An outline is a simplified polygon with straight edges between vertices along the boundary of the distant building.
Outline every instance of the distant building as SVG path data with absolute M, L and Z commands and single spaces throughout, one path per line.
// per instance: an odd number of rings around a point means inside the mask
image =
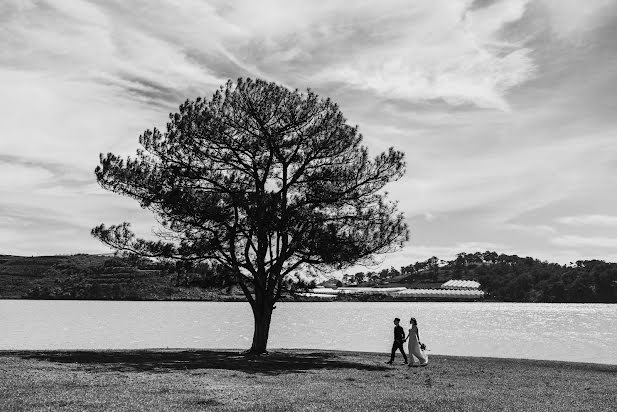
M 308 293 L 297 294 L 300 296 L 313 297 L 323 299 L 334 299 L 338 295 L 344 294 L 353 295 L 359 295 L 382 294 L 394 297 L 407 298 L 417 298 L 467 300 L 484 299 L 484 292 L 479 289 L 479 283 L 472 281 L 448 281 L 441 288 L 431 289 L 408 289 L 404 287 L 375 288 L 373 287 L 346 287 L 332 288 L 318 287 L 313 289 Z M 445 287 L 449 282 L 470 282 L 461 284 L 462 287 L 455 288 Z M 459 285 L 460 283 L 454 284 Z
M 458 290 L 480 290 L 480 283 L 476 281 L 466 280 L 449 280 L 440 286 L 441 289 Z
M 479 299 L 484 298 L 484 292 L 480 290 L 467 290 L 461 289 L 457 290 L 451 289 L 406 289 L 406 290 L 394 293 L 393 296 L 423 298 L 455 299 Z

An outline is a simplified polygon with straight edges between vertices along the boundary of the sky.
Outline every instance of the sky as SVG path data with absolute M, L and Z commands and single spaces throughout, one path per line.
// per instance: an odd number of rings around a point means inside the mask
M 314 91 L 337 102 L 351 125 L 357 124 L 372 155 L 393 147 L 406 153 L 407 175 L 388 187 L 389 197 L 397 201 L 410 227 L 410 240 L 402 250 L 380 257 L 381 265 L 398 267 L 434 256 L 450 260 L 459 252 L 494 251 L 566 264 L 581 259 L 617 260 L 617 28 L 617 0 L 436 0 L 411 2 L 407 0 L 308 1 L 84 0 L 55 1 L 1 0 L 0 13 L 0 254 L 24 255 L 106 253 L 110 250 L 90 236 L 90 229 L 100 223 L 113 224 L 129 221 L 136 232 L 147 237 L 157 227 L 154 218 L 133 200 L 100 189 L 93 174 L 101 152 L 132 156 L 139 146 L 138 137 L 144 130 L 162 126 L 184 100 L 207 97 L 228 80 L 243 77 L 260 78 L 294 88 Z

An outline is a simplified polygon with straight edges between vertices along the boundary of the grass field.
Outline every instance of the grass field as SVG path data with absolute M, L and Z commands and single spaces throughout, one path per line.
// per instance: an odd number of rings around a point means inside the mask
M 248 357 L 233 351 L 171 350 L 149 350 L 145 351 L 46 351 L 0 352 L 0 411 L 41 411 L 56 410 L 79 411 L 185 411 L 210 410 L 233 411 L 467 411 L 481 410 L 492 411 L 614 411 L 617 404 L 617 365 L 609 365 L 505 359 L 431 356 L 429 367 L 412 369 L 400 364 L 386 365 L 387 354 L 295 350 L 274 352 L 265 357 Z

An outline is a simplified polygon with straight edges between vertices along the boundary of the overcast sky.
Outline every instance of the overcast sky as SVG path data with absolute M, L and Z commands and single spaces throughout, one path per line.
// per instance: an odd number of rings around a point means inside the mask
M 55 1 L 1 0 L 0 9 L 0 254 L 28 255 L 109 252 L 88 233 L 95 224 L 131 221 L 136 232 L 148 235 L 155 226 L 155 220 L 132 200 L 105 191 L 97 185 L 93 172 L 100 152 L 129 155 L 138 148 L 138 135 L 146 129 L 165 125 L 168 114 L 187 98 L 208 97 L 228 79 L 243 77 L 262 78 L 300 89 L 309 88 L 338 102 L 350 124 L 358 124 L 373 155 L 392 146 L 407 153 L 407 176 L 389 188 L 390 196 L 399 201 L 411 228 L 411 239 L 403 251 L 383 257 L 383 265 L 396 267 L 434 256 L 450 259 L 458 252 L 494 251 L 565 263 L 583 258 L 617 259 L 617 0 L 337 1 L 134 1 Z

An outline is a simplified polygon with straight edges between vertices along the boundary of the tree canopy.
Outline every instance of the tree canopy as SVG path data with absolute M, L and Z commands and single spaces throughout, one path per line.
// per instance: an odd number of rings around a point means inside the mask
M 93 235 L 112 247 L 146 256 L 215 261 L 231 269 L 254 310 L 256 328 L 252 350 L 259 352 L 265 351 L 272 310 L 284 287 L 285 276 L 308 265 L 340 268 L 371 259 L 375 254 L 390 251 L 408 239 L 408 229 L 395 202 L 388 201 L 384 188 L 387 183 L 399 179 L 404 173 L 404 154 L 392 148 L 371 159 L 356 127 L 350 126 L 336 104 L 309 91 L 304 93 L 260 80 L 240 79 L 219 88 L 210 100 L 200 98 L 182 103 L 178 113 L 170 114 L 165 133 L 157 129 L 147 130 L 138 138 L 142 147 L 135 156 L 124 159 L 111 153 L 100 156 L 100 164 L 95 171 L 97 180 L 104 189 L 136 199 L 142 207 L 151 210 L 160 220 L 163 228 L 157 241 L 137 239 L 127 223 L 108 227 L 102 224 L 92 230 Z

